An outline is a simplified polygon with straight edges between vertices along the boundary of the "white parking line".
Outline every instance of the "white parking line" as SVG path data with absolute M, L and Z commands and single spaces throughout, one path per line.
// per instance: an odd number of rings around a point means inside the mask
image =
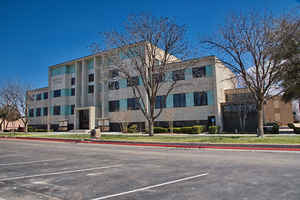
M 87 174 L 87 176 L 91 176 L 102 175 L 104 173 L 102 172 L 98 173 L 93 173 Z
M 155 185 L 145 187 L 129 191 L 116 194 L 104 196 L 102 197 L 91 199 L 94 200 L 99 200 L 108 199 L 114 197 L 120 196 L 132 193 L 138 192 L 155 188 L 159 187 L 176 183 L 193 179 L 204 176 L 208 175 L 208 173 L 203 173 L 205 174 L 201 174 L 184 178 L 171 181 Z
M 49 173 L 39 174 L 35 175 L 23 176 L 15 177 L 0 179 L 0 181 L 7 181 L 23 179 L 28 178 L 32 178 L 46 176 L 55 175 L 64 174 L 80 172 L 90 171 L 100 169 L 105 169 L 117 167 L 119 167 L 122 165 L 112 165 L 110 166 L 98 167 L 85 169 L 81 169 L 69 171 L 65 171 Z
M 33 161 L 23 162 L 9 163 L 0 163 L 0 166 L 16 165 L 29 164 L 35 163 L 46 162 L 55 161 L 66 160 L 64 159 L 53 159 L 49 160 L 43 160 Z

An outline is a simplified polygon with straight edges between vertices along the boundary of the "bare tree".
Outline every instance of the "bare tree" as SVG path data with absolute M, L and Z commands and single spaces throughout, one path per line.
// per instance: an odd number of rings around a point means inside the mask
M 31 98 L 27 93 L 27 91 L 31 88 L 25 84 L 23 84 L 16 82 L 9 82 L 2 88 L 1 93 L 0 95 L 3 102 L 10 108 L 7 117 L 10 119 L 16 119 L 14 120 L 20 119 L 24 125 L 26 133 L 28 129 L 27 125 L 29 121 L 29 109 L 27 103 L 28 100 L 32 100 L 32 96 Z
M 159 117 L 163 110 L 163 105 L 159 109 L 155 109 L 156 100 L 158 95 L 163 96 L 161 100 L 165 106 L 169 93 L 177 86 L 177 81 L 172 79 L 170 76 L 168 64 L 172 62 L 178 62 L 187 56 L 188 52 L 188 45 L 185 39 L 186 30 L 185 26 L 178 25 L 171 19 L 162 17 L 158 18 L 147 15 L 129 16 L 123 32 L 109 32 L 104 34 L 104 38 L 108 49 L 117 48 L 112 51 L 107 51 L 107 61 L 119 71 L 120 78 L 127 79 L 128 84 L 131 88 L 133 94 L 136 99 L 136 103 L 143 114 L 147 123 L 149 136 L 153 136 L 154 132 L 153 129 L 154 121 Z
M 216 50 L 221 61 L 227 65 L 234 73 L 240 77 L 253 96 L 256 102 L 258 113 L 258 122 L 259 136 L 263 137 L 264 133 L 263 126 L 263 106 L 265 101 L 270 95 L 270 93 L 278 83 L 280 72 L 283 66 L 281 64 L 283 59 L 272 56 L 272 52 L 277 48 L 282 39 L 277 36 L 274 31 L 278 29 L 278 25 L 272 15 L 266 14 L 262 15 L 256 12 L 250 12 L 252 13 L 231 16 L 226 24 L 220 28 L 217 36 L 202 40 L 201 42 L 205 48 Z

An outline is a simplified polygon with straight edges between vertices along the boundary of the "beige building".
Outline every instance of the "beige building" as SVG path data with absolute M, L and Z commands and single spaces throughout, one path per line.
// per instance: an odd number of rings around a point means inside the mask
M 92 129 L 98 126 L 109 126 L 111 131 L 118 131 L 121 123 L 125 121 L 129 123 L 135 123 L 142 125 L 145 119 L 142 113 L 136 106 L 136 100 L 132 92 L 131 85 L 131 81 L 119 77 L 111 63 L 107 62 L 105 51 L 96 54 L 68 61 L 49 67 L 48 80 L 49 84 L 47 88 L 43 88 L 29 91 L 29 94 L 33 96 L 33 100 L 28 102 L 30 109 L 30 125 L 42 128 L 56 129 L 60 126 L 66 126 L 70 129 Z M 227 68 L 214 56 L 200 58 L 183 61 L 180 61 L 173 56 L 174 62 L 169 64 L 169 70 L 166 75 L 171 81 L 175 78 L 180 86 L 173 90 L 171 94 L 167 97 L 167 101 L 166 105 L 157 105 L 165 107 L 163 112 L 157 121 L 157 125 L 164 126 L 169 121 L 173 121 L 174 126 L 189 126 L 199 124 L 205 125 L 213 123 L 222 127 L 221 103 L 225 101 L 225 97 L 224 90 L 234 88 L 232 81 L 228 80 L 234 74 Z M 140 78 L 136 76 L 135 84 L 141 84 Z M 129 58 L 124 58 L 124 63 Z

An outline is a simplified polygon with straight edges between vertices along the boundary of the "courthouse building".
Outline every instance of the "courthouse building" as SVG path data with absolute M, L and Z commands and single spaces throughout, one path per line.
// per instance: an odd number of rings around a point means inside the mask
M 136 105 L 136 100 L 131 88 L 132 81 L 120 78 L 116 78 L 118 74 L 112 64 L 106 61 L 107 52 L 100 52 L 95 54 L 61 63 L 56 65 L 50 66 L 48 72 L 48 87 L 28 91 L 28 95 L 33 98 L 28 98 L 29 114 L 29 125 L 38 128 L 52 129 L 56 130 L 60 127 L 64 127 L 69 130 L 90 129 L 101 126 L 108 128 L 112 131 L 118 131 L 120 128 L 120 123 L 126 122 L 130 123 L 143 124 L 145 119 L 142 113 Z M 225 97 L 224 90 L 234 88 L 233 82 L 229 80 L 234 74 L 226 67 L 214 56 L 209 56 L 182 61 L 174 58 L 174 62 L 168 64 L 168 76 L 172 80 L 176 80 L 180 87 L 175 88 L 167 98 L 166 105 L 156 104 L 157 108 L 164 106 L 164 110 L 157 121 L 157 125 L 164 126 L 167 122 L 172 121 L 175 127 L 183 126 L 216 124 L 222 127 L 221 103 L 225 103 Z M 136 76 L 136 84 L 142 84 L 140 78 Z M 115 48 L 109 51 L 117 51 Z M 124 57 L 124 60 L 132 58 Z M 157 96 L 157 101 L 161 98 Z

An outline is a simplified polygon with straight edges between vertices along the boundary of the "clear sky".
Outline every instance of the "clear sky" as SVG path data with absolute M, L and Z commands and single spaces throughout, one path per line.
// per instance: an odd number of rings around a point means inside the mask
M 158 16 L 166 16 L 175 18 L 179 24 L 186 24 L 188 27 L 188 38 L 196 43 L 200 34 L 209 34 L 214 32 L 220 24 L 224 23 L 225 16 L 233 12 L 242 12 L 250 9 L 254 9 L 262 12 L 266 9 L 271 11 L 275 14 L 279 14 L 287 11 L 300 5 L 300 0 L 191 0 L 181 1 L 175 0 L 0 0 L 0 85 L 9 80 L 17 80 L 31 84 L 35 88 L 40 87 L 44 87 L 48 85 L 48 66 L 87 55 L 93 53 L 87 48 L 91 43 L 99 41 L 99 37 L 98 32 L 109 31 L 113 29 L 118 29 L 130 14 L 148 13 Z

